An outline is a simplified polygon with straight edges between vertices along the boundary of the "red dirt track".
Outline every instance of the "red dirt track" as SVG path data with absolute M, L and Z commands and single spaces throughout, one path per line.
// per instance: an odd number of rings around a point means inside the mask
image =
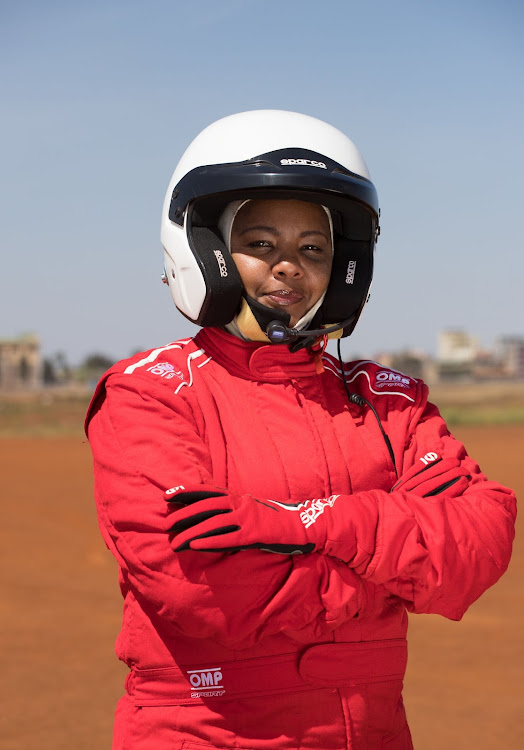
M 0 694 L 0 746 L 4 750 L 110 750 L 113 708 L 123 689 L 125 669 L 116 659 L 112 649 L 121 619 L 121 602 L 116 579 L 116 567 L 100 536 L 92 499 L 91 456 L 88 444 L 76 438 L 30 440 L 0 439 L 0 469 L 2 480 L 2 540 L 0 640 L 2 644 L 3 664 Z M 524 546 L 518 536 L 512 562 L 504 578 L 469 610 L 460 624 L 432 616 L 412 616 L 409 640 L 410 652 L 405 698 L 416 750 L 519 750 L 524 747 Z M 518 495 L 524 496 L 524 426 L 455 429 L 489 477 L 515 488 Z

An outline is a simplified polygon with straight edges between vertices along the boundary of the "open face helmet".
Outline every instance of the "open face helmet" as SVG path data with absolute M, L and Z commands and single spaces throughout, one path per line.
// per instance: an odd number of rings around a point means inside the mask
M 340 324 L 339 336 L 347 336 L 352 332 L 368 298 L 372 278 L 374 246 L 379 233 L 379 211 L 377 194 L 361 154 L 349 138 L 331 125 L 306 115 L 278 110 L 257 110 L 232 115 L 213 123 L 199 134 L 185 151 L 169 183 L 162 214 L 161 239 L 165 253 L 165 278 L 176 306 L 185 317 L 199 326 L 224 326 L 231 322 L 238 313 L 245 294 L 239 273 L 218 229 L 219 218 L 227 204 L 240 199 L 291 199 L 307 201 L 327 206 L 332 216 L 334 255 L 330 280 L 324 299 L 311 324 L 311 328 L 327 327 Z M 247 300 L 263 333 L 270 321 L 281 316 L 286 326 L 290 319 L 286 313 L 265 308 Z

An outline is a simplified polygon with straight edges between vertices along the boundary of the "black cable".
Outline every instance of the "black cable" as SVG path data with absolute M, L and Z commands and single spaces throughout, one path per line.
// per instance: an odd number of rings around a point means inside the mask
M 364 397 L 358 394 L 350 392 L 347 384 L 341 352 L 340 339 L 337 339 L 337 352 L 341 370 L 342 379 L 349 402 L 357 405 L 361 407 L 368 406 L 374 415 L 389 453 L 397 479 L 398 479 L 398 474 L 396 466 L 394 453 L 390 439 L 383 427 L 379 416 L 371 402 Z

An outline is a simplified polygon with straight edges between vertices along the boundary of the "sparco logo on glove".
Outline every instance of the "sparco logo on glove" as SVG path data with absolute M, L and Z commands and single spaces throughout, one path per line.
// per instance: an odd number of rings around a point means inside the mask
M 333 495 L 328 498 L 311 500 L 306 502 L 307 508 L 301 512 L 300 517 L 306 529 L 313 524 L 322 513 L 323 513 L 326 506 L 332 508 L 339 495 Z

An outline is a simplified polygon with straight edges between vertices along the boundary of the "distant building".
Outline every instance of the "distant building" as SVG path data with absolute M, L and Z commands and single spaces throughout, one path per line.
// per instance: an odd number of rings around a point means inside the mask
M 501 363 L 500 359 L 494 351 L 489 350 L 479 350 L 473 369 L 473 376 L 476 381 L 501 380 L 507 379 L 508 375 Z
M 524 379 L 524 337 L 512 336 L 514 337 L 502 337 L 496 341 L 496 349 L 497 357 L 506 376 L 517 379 Z
M 447 330 L 439 333 L 437 354 L 439 375 L 439 379 L 446 380 L 466 380 L 472 377 L 475 363 L 479 352 L 479 342 L 477 338 L 471 336 L 463 330 Z
M 32 334 L 25 334 L 13 339 L 0 339 L 0 391 L 29 390 L 40 386 L 42 381 L 42 367 L 40 351 L 40 342 L 37 336 Z
M 462 364 L 467 363 L 471 363 L 476 359 L 479 348 L 479 344 L 478 339 L 461 330 L 448 330 L 446 331 L 441 331 L 438 336 L 438 358 L 439 362 Z

